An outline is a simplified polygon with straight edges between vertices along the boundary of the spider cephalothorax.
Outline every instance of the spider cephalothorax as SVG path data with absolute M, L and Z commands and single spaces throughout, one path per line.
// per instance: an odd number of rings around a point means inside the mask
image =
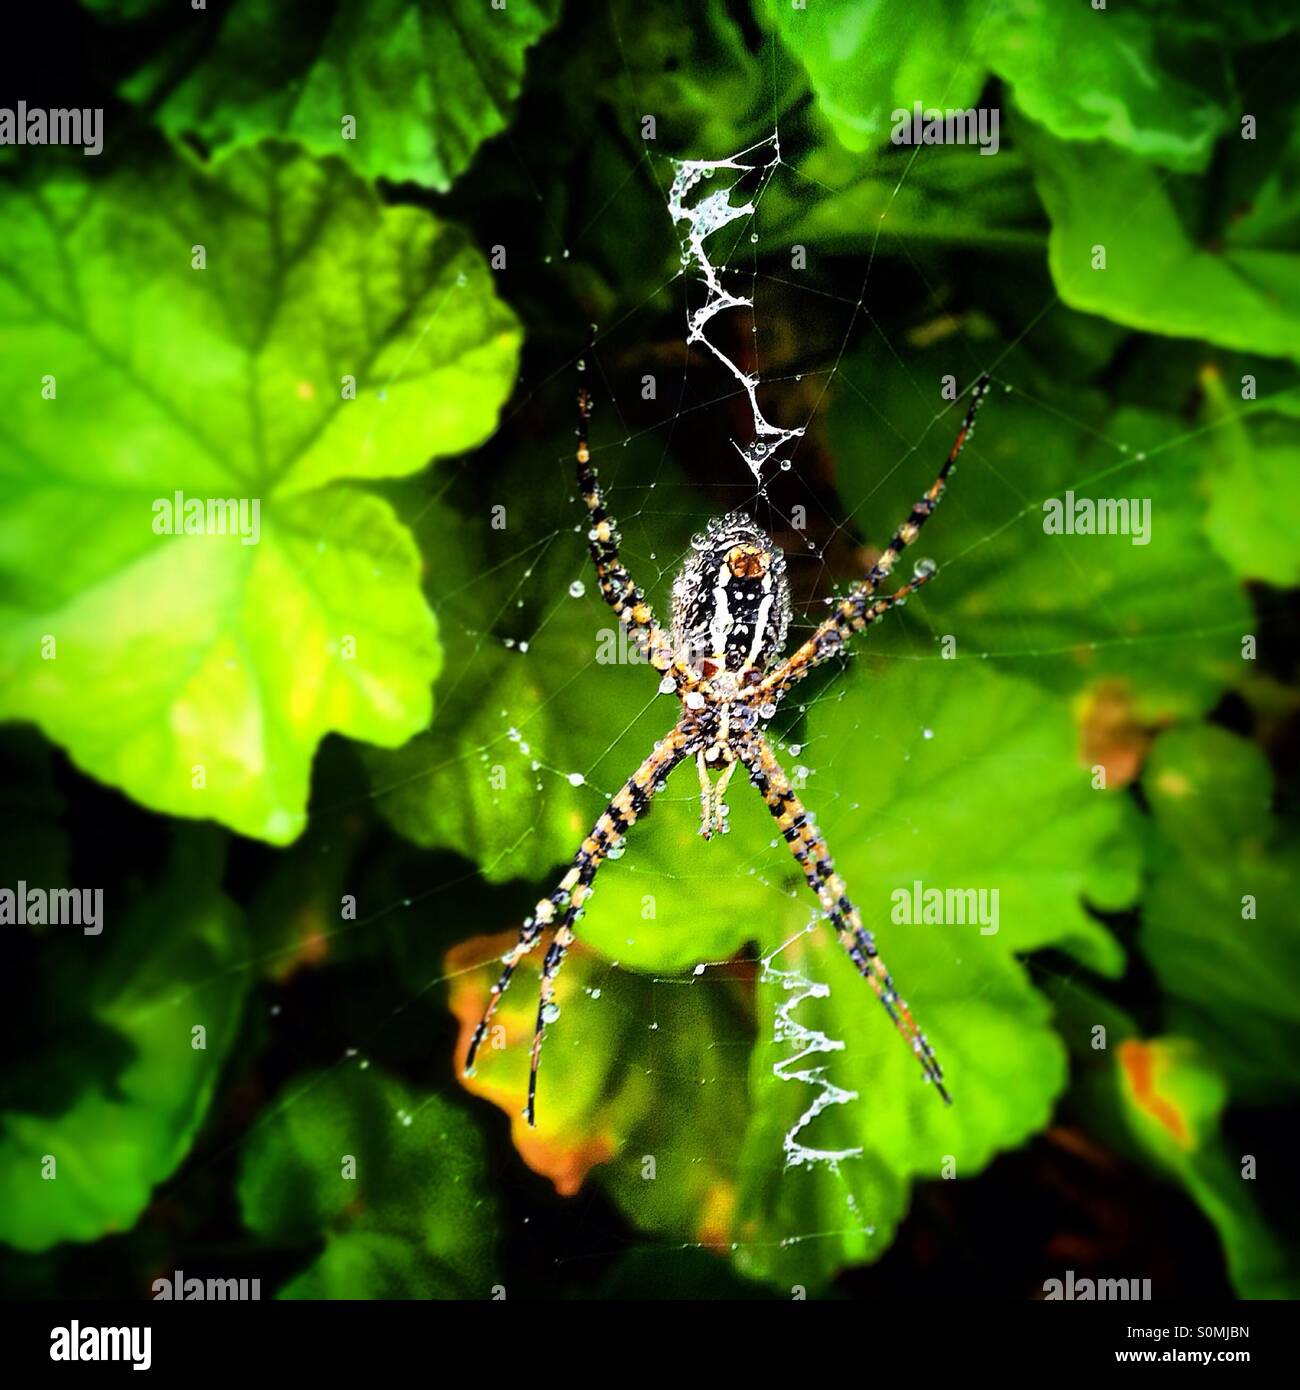
M 705 531 L 692 538 L 692 552 L 673 584 L 671 642 L 674 656 L 692 673 L 710 682 L 725 672 L 740 681 L 751 671 L 765 672 L 782 649 L 791 616 L 784 555 L 744 513 L 734 512 L 710 522 Z
M 601 863 L 619 854 L 625 836 L 679 763 L 693 757 L 699 769 L 703 836 L 727 829 L 725 790 L 738 764 L 762 797 L 841 943 L 944 1099 L 943 1074 L 933 1050 L 911 1016 L 832 863 L 828 847 L 786 776 L 761 727 L 787 690 L 935 575 L 933 563 L 918 563 L 912 578 L 891 593 L 879 591 L 903 551 L 913 542 L 943 496 L 946 480 L 972 429 L 977 410 L 988 390 L 987 376 L 977 382 L 956 441 L 930 489 L 921 497 L 868 573 L 834 604 L 829 615 L 789 657 L 778 662 L 791 616 L 783 554 L 749 517 L 736 511 L 714 521 L 692 542 L 692 552 L 673 586 L 671 632 L 665 632 L 620 559 L 618 534 L 591 464 L 586 435 L 591 403 L 584 384 L 579 390 L 578 484 L 590 516 L 589 545 L 602 593 L 643 655 L 662 676 L 660 690 L 681 700 L 680 717 L 610 802 L 578 849 L 555 890 L 525 920 L 467 1050 L 466 1071 L 472 1066 L 497 1004 L 522 958 L 555 928 L 541 971 L 541 994 L 533 1040 L 526 1117 L 534 1124 L 537 1074 L 545 1027 L 559 1016 L 553 985 Z

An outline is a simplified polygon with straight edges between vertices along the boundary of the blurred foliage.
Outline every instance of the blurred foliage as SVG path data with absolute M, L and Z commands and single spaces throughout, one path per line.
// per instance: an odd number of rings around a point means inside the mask
M 435 1095 L 416 1096 L 398 1080 L 373 1071 L 362 1058 L 330 1071 L 292 1079 L 243 1154 L 238 1193 L 245 1225 L 264 1239 L 309 1245 L 324 1238 L 323 1252 L 282 1291 L 282 1296 L 304 1298 L 350 1297 L 360 1288 L 375 1297 L 488 1297 L 495 1202 L 483 1188 L 481 1141 L 469 1121 Z
M 143 1292 L 153 1274 L 226 1258 L 263 1272 L 282 1297 L 485 1297 L 529 1264 L 521 1233 L 536 1213 L 548 1292 L 597 1292 L 591 1262 L 561 1260 L 586 1220 L 619 1235 L 598 1250 L 609 1294 L 707 1296 L 836 1287 L 863 1265 L 907 1259 L 908 1214 L 948 1256 L 964 1243 L 939 1177 L 1001 1201 L 1017 1297 L 1061 1271 L 1060 1246 L 1015 1245 L 1019 1193 L 997 1185 L 1013 1150 L 1061 1144 L 1174 1188 L 1203 1213 L 1238 1293 L 1282 1297 L 1300 1288 L 1277 1143 L 1300 1063 L 1294 626 L 1300 567 L 1300 284 L 1294 6 L 1151 1 L 1103 11 L 1044 0 L 576 5 L 237 1 L 203 18 L 147 0 L 85 0 L 75 22 L 103 42 L 90 77 L 113 118 L 103 158 L 9 150 L 0 174 L 0 715 L 38 725 L 50 744 L 7 730 L 5 881 L 108 882 L 103 937 L 22 930 L 5 1026 L 18 1057 L 0 1094 L 0 1221 L 5 1287 Z M 736 783 L 729 836 L 702 843 L 693 775 L 681 771 L 599 880 L 559 983 L 533 1131 L 522 1119 L 538 962 L 522 969 L 472 1079 L 456 1070 L 515 926 L 676 711 L 643 664 L 606 657 L 619 635 L 589 573 L 570 463 L 572 360 L 594 320 L 595 458 L 624 536 L 623 555 L 662 613 L 677 559 L 705 518 L 753 496 L 729 439 L 746 425 L 730 379 L 684 352 L 679 252 L 664 204 L 668 154 L 720 158 L 769 135 L 779 120 L 783 163 L 728 255 L 756 295 L 753 342 L 735 332 L 775 418 L 814 421 L 764 515 L 788 550 L 800 631 L 883 544 L 946 453 L 960 410 L 938 385 L 992 370 L 996 388 L 924 543 L 941 577 L 786 704 L 773 734 L 946 1069 L 957 1104 L 941 1108 L 813 907 L 762 803 Z M 801 977 L 818 983 L 795 1017 L 839 1044 L 813 1065 L 855 1098 L 815 1116 L 802 1138 L 856 1157 L 786 1168 L 783 1142 L 813 1102 L 775 1025 Z M 153 533 L 151 503 L 176 494 L 260 497 L 260 543 Z M 1000 152 L 892 145 L 894 109 L 997 106 Z M 891 923 L 891 894 L 914 884 L 999 890 L 999 931 Z M 1043 501 L 1064 495 L 1149 499 L 1151 539 L 1045 534 Z

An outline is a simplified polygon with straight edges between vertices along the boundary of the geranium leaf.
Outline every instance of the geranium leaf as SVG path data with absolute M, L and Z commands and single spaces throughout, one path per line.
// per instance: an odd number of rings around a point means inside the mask
M 86 186 L 59 172 L 43 183 L 7 183 L 0 191 L 8 233 L 0 257 L 0 366 L 11 385 L 0 443 L 0 615 L 0 714 L 34 720 L 88 772 L 169 814 L 215 818 L 245 833 L 284 844 L 301 831 L 313 750 L 327 731 L 395 746 L 427 723 L 439 655 L 435 624 L 418 589 L 419 555 L 386 503 L 341 481 L 413 473 L 434 453 L 470 448 L 490 431 L 513 376 L 520 330 L 493 294 L 486 267 L 460 232 L 413 208 L 387 208 L 342 166 L 274 143 L 239 152 L 208 170 L 169 155 Z M 237 508 L 213 519 L 210 498 Z M 167 534 L 194 525 L 226 534 Z

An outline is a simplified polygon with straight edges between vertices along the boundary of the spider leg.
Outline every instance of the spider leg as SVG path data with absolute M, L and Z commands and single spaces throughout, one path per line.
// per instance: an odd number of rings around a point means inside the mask
M 869 985 L 946 1104 L 952 1103 L 943 1083 L 943 1072 L 933 1050 L 911 1015 L 877 949 L 872 934 L 863 927 L 859 913 L 848 897 L 844 884 L 834 869 L 828 846 L 795 793 L 775 754 L 761 734 L 749 735 L 738 750 L 753 784 L 762 796 L 848 955 Z
M 694 750 L 694 737 L 678 726 L 660 742 L 608 805 L 576 853 L 567 872 L 552 893 L 539 901 L 532 916 L 525 920 L 516 944 L 503 959 L 504 966 L 468 1048 L 464 1069 L 466 1076 L 473 1073 L 475 1058 L 498 1005 L 521 959 L 538 944 L 547 925 L 556 924 L 555 934 L 543 962 L 540 997 L 531 1058 L 526 1117 L 530 1125 L 535 1125 L 535 1098 L 538 1069 L 545 1025 L 557 1016 L 553 1003 L 554 981 L 566 951 L 575 938 L 573 927 L 590 892 L 598 869 L 634 822 L 646 812 L 652 797 L 675 766 Z
M 763 680 L 761 690 L 782 693 L 818 665 L 840 653 L 849 639 L 876 621 L 927 582 L 936 572 L 933 567 L 918 569 L 914 578 L 891 594 L 875 598 L 878 587 L 890 575 L 900 555 L 914 541 L 944 495 L 948 477 L 974 428 L 976 416 L 989 390 L 990 378 L 986 373 L 975 383 L 963 422 L 946 459 L 930 488 L 923 494 L 864 579 L 855 583 L 835 607 L 835 612 L 815 630 L 811 637 Z
M 717 833 L 725 833 L 725 819 L 723 812 L 725 794 L 736 767 L 736 761 L 728 755 L 728 760 L 716 783 L 712 782 L 709 773 L 709 763 L 702 748 L 696 755 L 701 794 L 701 836 L 707 840 Z
M 577 483 L 592 523 L 588 534 L 589 550 L 595 567 L 602 596 L 622 622 L 639 651 L 658 670 L 686 674 L 676 668 L 668 635 L 660 626 L 643 592 L 636 586 L 621 559 L 619 549 L 620 537 L 616 522 L 607 509 L 596 471 L 590 460 L 588 434 L 591 415 L 591 397 L 586 382 L 586 356 L 578 361 L 579 372 L 577 446 Z

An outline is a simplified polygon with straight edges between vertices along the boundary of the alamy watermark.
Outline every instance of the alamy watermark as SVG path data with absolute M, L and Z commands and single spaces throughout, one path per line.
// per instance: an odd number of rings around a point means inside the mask
M 50 1334 L 50 1360 L 55 1361 L 109 1362 L 131 1362 L 134 1370 L 148 1370 L 151 1365 L 151 1328 L 130 1326 L 106 1327 L 83 1325 L 76 1319 L 67 1324 L 54 1327 Z
M 911 110 L 900 108 L 891 113 L 891 141 L 896 145 L 906 145 L 969 144 L 978 145 L 980 156 L 995 155 L 999 149 L 1000 110 L 996 108 L 938 109 L 924 109 L 921 101 L 915 101 Z
M 260 539 L 260 498 L 192 498 L 178 490 L 171 498 L 157 498 L 152 503 L 153 520 L 152 529 L 157 535 L 182 535 L 239 536 L 243 545 L 256 545 Z
M 967 888 L 925 888 L 921 880 L 915 880 L 910 888 L 897 888 L 891 894 L 891 920 L 896 924 L 965 925 L 980 924 L 980 935 L 993 935 L 999 931 L 999 889 Z
M 1080 1301 L 1149 1301 L 1151 1297 L 1151 1278 L 1105 1279 L 1076 1278 L 1074 1270 L 1067 1270 L 1065 1279 L 1051 1278 L 1044 1281 L 1043 1286 L 1045 1301 L 1065 1300 Z
M 84 935 L 99 935 L 103 928 L 103 889 L 57 888 L 53 889 L 29 888 L 24 880 L 19 880 L 16 889 L 0 888 L 0 925 L 65 926 L 81 927 Z
M 1078 498 L 1073 491 L 1066 491 L 1064 498 L 1047 498 L 1042 504 L 1044 513 L 1043 528 L 1047 535 L 1129 535 L 1133 545 L 1146 546 L 1151 540 L 1151 498 Z
M 169 1276 L 154 1280 L 151 1286 L 154 1301 L 260 1301 L 260 1278 L 213 1278 L 185 1277 L 182 1271 L 176 1270 Z
M 100 155 L 103 145 L 103 108 L 84 108 L 54 109 L 31 107 L 21 100 L 16 107 L 0 107 L 0 145 L 31 146 L 82 146 L 87 157 Z

